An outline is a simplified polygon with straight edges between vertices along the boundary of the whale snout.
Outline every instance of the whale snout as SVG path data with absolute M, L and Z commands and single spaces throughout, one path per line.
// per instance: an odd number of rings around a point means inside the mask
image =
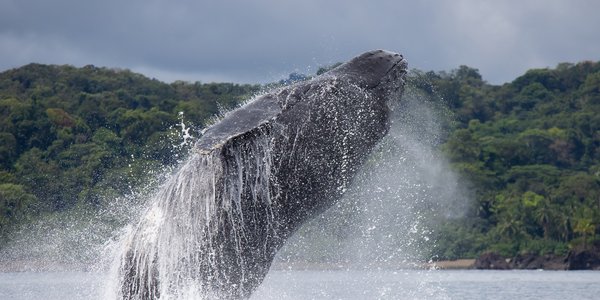
M 359 61 L 364 60 L 368 61 L 370 64 L 375 65 L 381 64 L 382 65 L 386 65 L 392 66 L 404 60 L 403 56 L 400 54 L 392 52 L 385 50 L 375 50 L 364 53 L 356 58 L 355 59 Z
M 387 77 L 399 78 L 399 75 L 406 71 L 407 65 L 406 61 L 402 55 L 400 54 L 384 50 L 376 50 L 365 53 L 364 62 L 370 68 L 362 71 L 365 72 L 365 76 L 371 76 L 375 86 L 376 85 L 380 85 L 375 82 L 379 81 L 379 82 L 391 79 Z
M 402 55 L 397 53 L 384 50 L 374 50 L 362 54 L 354 58 L 346 63 L 331 71 L 333 75 L 340 75 L 349 76 L 358 81 L 366 88 L 374 88 L 379 86 L 383 83 L 390 83 L 394 79 L 400 79 L 405 72 L 406 74 L 407 65 L 406 61 Z

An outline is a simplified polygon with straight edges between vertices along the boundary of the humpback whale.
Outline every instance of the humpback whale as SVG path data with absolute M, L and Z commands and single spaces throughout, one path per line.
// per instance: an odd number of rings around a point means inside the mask
M 378 142 L 388 132 L 390 110 L 403 93 L 407 64 L 402 55 L 382 50 L 375 50 L 364 53 L 317 77 L 268 91 L 229 113 L 206 130 L 197 142 L 189 159 L 159 190 L 147 212 L 125 240 L 119 268 L 120 285 L 117 296 L 122 299 L 196 298 L 205 299 L 247 299 L 264 279 L 277 252 L 291 235 L 305 222 L 329 207 L 344 194 L 353 177 Z

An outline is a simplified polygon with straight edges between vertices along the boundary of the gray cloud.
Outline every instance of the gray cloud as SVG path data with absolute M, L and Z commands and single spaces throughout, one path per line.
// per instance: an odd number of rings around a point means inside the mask
M 595 14 L 600 8 L 600 2 L 591 0 L 478 1 L 474 0 L 434 1 L 321 1 L 315 0 L 293 1 L 260 0 L 242 1 L 141 0 L 127 1 L 108 0 L 100 1 L 66 0 L 0 0 L 0 71 L 32 62 L 81 65 L 91 64 L 110 67 L 128 68 L 162 80 L 261 82 L 277 80 L 294 71 L 313 73 L 318 67 L 347 59 L 365 50 L 383 48 L 404 53 L 412 67 L 427 70 L 449 70 L 464 64 L 480 69 L 484 78 L 493 83 L 509 82 L 529 68 L 553 66 L 562 61 L 600 60 L 600 19 Z

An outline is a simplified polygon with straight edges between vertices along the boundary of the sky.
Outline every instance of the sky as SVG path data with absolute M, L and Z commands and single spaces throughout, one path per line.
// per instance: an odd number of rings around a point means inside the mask
M 600 1 L 594 0 L 437 0 L 406 1 L 314 0 L 291 1 L 279 0 L 100 0 L 0 0 L 0 71 L 18 67 L 32 62 L 50 64 L 89 65 L 128 69 L 162 81 L 265 83 L 279 80 L 294 72 L 313 74 L 320 67 L 347 60 L 365 51 L 376 49 L 385 49 L 403 54 L 411 67 L 426 71 L 450 71 L 464 65 L 478 69 L 486 81 L 495 84 L 510 82 L 530 68 L 554 67 L 560 62 L 600 61 Z

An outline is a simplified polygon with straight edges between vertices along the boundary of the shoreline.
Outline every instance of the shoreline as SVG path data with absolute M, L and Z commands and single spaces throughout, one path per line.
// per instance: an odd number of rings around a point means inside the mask
M 475 269 L 475 265 L 476 259 L 459 259 L 455 260 L 443 260 L 430 262 L 425 264 L 425 268 L 433 269 L 450 270 Z
M 598 251 L 573 251 L 566 255 L 544 255 L 522 254 L 512 257 L 505 257 L 493 252 L 484 253 L 477 258 L 465 258 L 453 260 L 443 260 L 411 263 L 403 262 L 394 262 L 365 264 L 355 263 L 349 261 L 339 262 L 279 261 L 274 261 L 270 269 L 279 271 L 294 270 L 334 271 L 339 270 L 416 270 L 420 269 L 441 270 L 569 270 L 593 270 L 600 271 L 600 266 L 598 262 Z M 31 272 L 90 271 L 95 268 L 83 262 L 69 264 L 62 262 L 27 260 L 0 261 L 0 273 Z

